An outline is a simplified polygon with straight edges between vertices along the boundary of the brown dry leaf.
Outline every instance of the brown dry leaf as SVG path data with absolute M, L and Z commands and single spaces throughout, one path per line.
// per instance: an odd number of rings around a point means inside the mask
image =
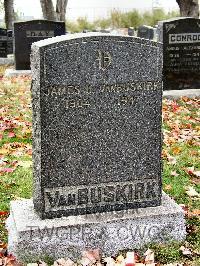
M 1 148 L 0 151 L 1 156 L 2 155 L 6 155 L 9 154 L 10 150 L 6 148 Z
M 194 150 L 193 150 L 189 152 L 191 156 L 197 156 L 199 154 L 198 151 Z
M 179 205 L 183 210 L 186 216 L 187 215 L 188 217 L 189 213 L 189 207 L 184 204 L 179 204 Z
M 200 177 L 200 171 L 195 171 L 194 166 L 186 168 L 185 169 L 185 170 L 188 174 L 192 176 L 192 175 L 196 177 Z
M 173 147 L 172 150 L 173 154 L 177 155 L 181 152 L 181 148 L 179 147 Z
M 171 190 L 172 188 L 172 186 L 170 185 L 165 185 L 164 188 L 166 190 Z
M 197 185 L 200 184 L 200 178 L 192 178 L 191 181 L 192 183 Z
M 8 255 L 7 257 L 3 258 L 3 266 L 22 266 L 22 264 L 18 262 L 14 256 L 12 255 Z
M 193 211 L 189 213 L 191 216 L 200 216 L 200 210 L 198 209 L 194 209 Z

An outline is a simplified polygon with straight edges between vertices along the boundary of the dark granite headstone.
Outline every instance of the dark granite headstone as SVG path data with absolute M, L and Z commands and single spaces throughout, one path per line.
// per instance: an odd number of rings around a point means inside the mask
M 12 30 L 8 30 L 7 33 L 7 54 L 13 54 L 13 31 Z
M 200 88 L 200 20 L 193 18 L 179 18 L 177 19 L 169 20 L 163 23 L 163 70 L 164 86 L 164 90 L 172 90 L 191 89 Z
M 139 26 L 138 28 L 137 37 L 143 38 L 146 39 L 153 40 L 154 36 L 154 29 L 152 27 L 143 25 L 144 26 Z
M 16 70 L 29 70 L 30 68 L 30 59 L 31 47 L 32 43 L 41 40 L 54 37 L 55 36 L 65 35 L 65 23 L 63 22 L 58 22 L 43 20 L 31 20 L 33 21 L 20 22 L 14 23 L 14 28 L 15 50 L 15 66 Z
M 7 56 L 7 30 L 2 28 L 0 28 L 0 58 L 6 58 Z
M 42 218 L 51 218 L 55 217 L 135 208 L 160 205 L 161 201 L 161 114 L 162 92 L 162 71 L 161 62 L 162 48 L 161 44 L 147 40 L 138 38 L 121 36 L 113 36 L 105 34 L 88 33 L 58 37 L 35 43 L 32 47 L 32 63 L 33 85 L 32 91 L 33 103 L 33 150 L 34 172 L 34 205 L 36 210 Z

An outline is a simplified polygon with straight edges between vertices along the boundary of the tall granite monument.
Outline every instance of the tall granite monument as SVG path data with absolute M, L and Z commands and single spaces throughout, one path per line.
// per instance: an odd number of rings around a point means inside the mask
M 15 62 L 15 66 L 16 70 L 29 70 L 30 68 L 30 60 L 31 46 L 33 42 L 36 42 L 44 39 L 51 38 L 57 36 L 64 35 L 65 33 L 65 23 L 63 22 L 57 22 L 45 20 L 31 20 L 33 21 L 18 22 L 14 23 L 14 48 Z
M 161 32 L 163 41 L 163 60 L 164 90 L 171 90 L 194 89 L 200 89 L 200 20 L 193 18 L 177 18 L 169 20 L 163 22 L 162 28 Z
M 184 214 L 180 207 L 165 194 L 161 192 L 161 116 L 162 94 L 162 44 L 138 38 L 95 33 L 87 33 L 62 36 L 34 43 L 32 47 L 32 64 L 33 82 L 32 86 L 33 126 L 34 200 L 12 201 L 11 206 L 11 214 L 8 221 L 9 241 L 9 250 L 23 261 L 29 257 L 49 255 L 55 258 L 66 256 L 76 258 L 84 248 L 99 248 L 107 255 L 114 254 L 123 249 L 140 247 L 149 242 L 164 242 L 168 240 L 181 240 L 185 237 Z M 142 232 L 142 238 L 138 230 Z

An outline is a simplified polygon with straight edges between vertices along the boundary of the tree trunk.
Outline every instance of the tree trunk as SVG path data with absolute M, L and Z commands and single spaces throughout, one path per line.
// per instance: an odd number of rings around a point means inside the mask
M 11 30 L 13 28 L 14 16 L 14 0 L 4 0 L 4 4 L 5 20 L 6 28 Z
M 199 18 L 199 5 L 198 0 L 176 0 L 177 4 L 178 3 L 180 10 L 180 15 L 183 17 L 190 17 Z
M 52 0 L 40 0 L 42 10 L 43 14 L 43 18 L 49 20 L 55 21 L 56 19 L 56 15 L 54 9 L 53 3 Z
M 56 12 L 57 20 L 60 21 L 65 21 L 65 17 L 66 11 L 68 0 L 57 0 L 56 8 Z

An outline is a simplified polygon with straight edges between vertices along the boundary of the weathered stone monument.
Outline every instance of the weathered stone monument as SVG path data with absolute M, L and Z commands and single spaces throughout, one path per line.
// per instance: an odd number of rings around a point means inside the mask
M 154 38 L 154 31 L 153 27 L 148 26 L 144 25 L 138 27 L 137 37 L 143 38 L 146 39 L 153 40 Z
M 163 37 L 163 60 L 164 90 L 171 90 L 194 89 L 200 89 L 200 20 L 193 18 L 177 18 L 163 22 L 163 27 L 162 31 Z
M 0 58 L 7 58 L 7 30 L 2 28 L 0 28 Z
M 65 23 L 63 22 L 58 22 L 43 20 L 31 20 L 33 21 L 18 22 L 14 23 L 14 40 L 15 47 L 14 51 L 15 57 L 15 66 L 16 70 L 29 70 L 30 68 L 30 60 L 31 46 L 33 42 L 36 42 L 44 39 L 51 38 L 57 36 L 64 35 L 65 33 Z
M 32 200 L 12 201 L 11 206 L 11 214 L 8 221 L 9 241 L 9 250 L 22 260 L 45 256 L 77 258 L 84 248 L 99 248 L 107 255 L 116 254 L 119 250 L 137 248 L 149 242 L 164 242 L 168 240 L 181 240 L 185 237 L 184 214 L 180 207 L 165 194 L 161 190 L 161 116 L 162 94 L 162 45 L 148 40 L 130 37 L 93 33 L 85 33 L 58 37 L 34 43 L 32 47 L 32 63 L 33 83 L 32 87 L 33 125 L 34 196 Z

